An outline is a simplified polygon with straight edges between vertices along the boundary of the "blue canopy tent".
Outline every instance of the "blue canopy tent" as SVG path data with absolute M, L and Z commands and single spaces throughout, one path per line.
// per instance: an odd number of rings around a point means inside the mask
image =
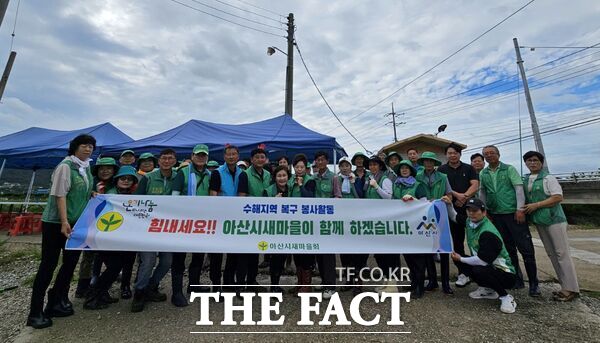
M 194 146 L 201 143 L 208 145 L 210 152 L 210 159 L 223 162 L 223 151 L 226 143 L 239 147 L 241 156 L 248 156 L 259 144 L 264 143 L 271 159 L 281 156 L 293 157 L 296 153 L 305 153 L 310 160 L 316 151 L 323 150 L 331 153 L 330 159 L 333 163 L 338 158 L 347 155 L 343 148 L 336 142 L 334 137 L 327 136 L 313 131 L 303 126 L 294 120 L 288 115 L 282 115 L 277 117 L 253 123 L 235 125 L 213 123 L 197 120 L 191 120 L 170 130 L 131 143 L 119 144 L 105 147 L 102 152 L 105 155 L 117 155 L 125 149 L 133 149 L 137 154 L 147 152 L 158 154 L 162 149 L 172 148 L 176 151 L 179 158 L 189 157 Z
M 92 158 L 96 158 L 100 153 L 103 147 L 108 144 L 131 142 L 133 139 L 108 122 L 102 124 L 77 130 L 67 131 L 55 130 L 33 127 L 8 135 L 0 137 L 0 160 L 3 164 L 0 168 L 0 178 L 4 168 L 27 169 L 32 169 L 33 171 L 25 203 L 28 205 L 37 169 L 52 169 L 67 156 L 70 141 L 80 134 L 88 133 L 95 137 L 97 145 Z

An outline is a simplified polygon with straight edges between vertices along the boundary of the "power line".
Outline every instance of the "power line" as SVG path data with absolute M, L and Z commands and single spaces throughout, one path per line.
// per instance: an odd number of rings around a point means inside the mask
M 189 5 L 181 2 L 177 0 L 168 0 L 175 3 L 176 3 L 180 5 L 199 12 L 230 23 L 246 28 L 259 32 L 278 37 L 282 37 L 285 38 L 287 37 L 281 35 L 259 29 L 235 22 L 217 15 L 210 13 Z
M 530 0 L 530 1 L 506 17 L 496 24 L 479 35 L 468 43 L 457 50 L 421 74 L 410 81 L 406 83 L 401 87 L 389 95 L 370 106 L 366 109 L 354 116 L 350 118 L 347 122 L 349 122 L 367 112 L 378 105 L 392 97 L 399 92 L 411 84 L 422 78 L 424 76 L 459 53 L 503 23 L 524 9 L 536 0 Z
M 343 123 L 338 116 L 334 111 L 325 98 L 316 83 L 313 77 L 306 64 L 302 54 L 300 50 L 296 39 L 296 43 L 295 45 L 302 63 L 309 77 L 317 91 L 323 100 L 330 111 L 340 124 L 347 132 L 365 151 L 365 152 L 370 153 L 370 152 L 352 133 Z
M 263 18 L 266 19 L 282 24 L 285 24 L 279 20 L 275 19 L 272 18 L 243 8 L 235 6 L 220 0 L 213 0 L 224 5 L 240 10 L 245 12 L 250 13 Z
M 14 41 L 17 22 L 19 14 L 20 3 L 21 1 L 19 0 L 17 4 L 15 16 L 14 20 L 13 29 L 11 34 L 11 38 L 10 51 L 13 51 L 13 45 Z
M 234 14 L 231 13 L 209 5 L 205 3 L 198 0 L 189 0 L 200 5 L 211 9 L 231 16 L 257 24 L 272 28 L 283 30 L 281 27 L 274 26 L 272 25 L 266 24 Z
M 534 46 L 536 47 L 528 46 L 519 46 L 519 48 L 522 48 L 531 49 L 532 51 L 536 49 L 585 49 L 596 48 L 600 48 L 600 47 L 591 46 L 585 47 L 577 47 L 573 46 L 567 47 L 569 46 Z
M 260 9 L 266 12 L 282 17 L 284 17 L 284 16 L 280 14 L 275 12 L 268 9 L 263 8 L 248 2 L 241 0 L 236 0 L 238 1 L 245 4 L 255 8 Z

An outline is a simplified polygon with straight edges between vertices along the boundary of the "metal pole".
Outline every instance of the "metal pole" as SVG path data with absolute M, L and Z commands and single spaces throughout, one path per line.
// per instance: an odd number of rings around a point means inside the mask
M 334 165 L 334 174 L 337 173 L 337 153 L 334 147 L 333 151 Z
M 5 159 L 4 157 L 3 162 L 0 168 L 0 180 L 1 178 L 1 177 L 3 173 L 3 171 L 5 167 L 6 161 L 6 157 Z
M 36 172 L 37 171 L 33 170 L 30 182 L 27 193 L 25 201 L 25 213 L 27 213 L 30 200 L 33 186 L 35 178 Z
M 392 110 L 391 114 L 392 118 L 392 123 L 394 131 L 394 142 L 397 142 L 396 122 L 395 119 L 396 115 L 394 111 L 394 106 L 392 101 Z
M 289 13 L 288 19 L 287 42 L 288 47 L 287 52 L 286 82 L 285 103 L 285 113 L 290 115 L 292 118 L 293 114 L 293 108 L 292 104 L 293 100 L 293 68 L 294 60 L 293 62 L 294 50 L 294 17 L 293 13 Z
M 0 0 L 0 27 L 2 23 L 8 6 L 9 4 L 9 0 Z
M 546 156 L 543 146 L 540 133 L 535 114 L 526 76 L 521 56 L 518 42 L 517 38 L 513 38 L 513 41 L 516 53 L 517 61 L 519 68 L 523 84 L 524 91 L 527 103 L 528 111 L 529 111 L 532 128 L 536 150 Z M 543 168 L 548 172 L 548 163 L 546 158 Z
M 0 100 L 1 100 L 6 87 L 11 70 L 15 60 L 17 54 L 15 51 L 11 51 L 9 58 L 5 67 L 5 69 L 0 80 Z

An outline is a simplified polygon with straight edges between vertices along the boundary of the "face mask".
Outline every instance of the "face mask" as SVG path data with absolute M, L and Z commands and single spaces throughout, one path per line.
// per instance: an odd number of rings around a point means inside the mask
M 477 227 L 478 223 L 470 222 L 469 221 L 469 226 L 471 229 L 475 229 Z

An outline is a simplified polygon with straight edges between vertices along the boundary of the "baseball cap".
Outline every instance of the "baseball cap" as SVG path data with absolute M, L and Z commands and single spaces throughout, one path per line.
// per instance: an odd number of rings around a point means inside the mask
M 199 144 L 194 147 L 193 152 L 195 154 L 204 153 L 208 155 L 209 151 L 208 146 L 204 144 Z
M 474 198 L 467 200 L 466 206 L 467 208 L 471 208 L 483 210 L 486 210 L 486 206 L 485 206 L 484 202 L 479 199 L 475 198 Z

